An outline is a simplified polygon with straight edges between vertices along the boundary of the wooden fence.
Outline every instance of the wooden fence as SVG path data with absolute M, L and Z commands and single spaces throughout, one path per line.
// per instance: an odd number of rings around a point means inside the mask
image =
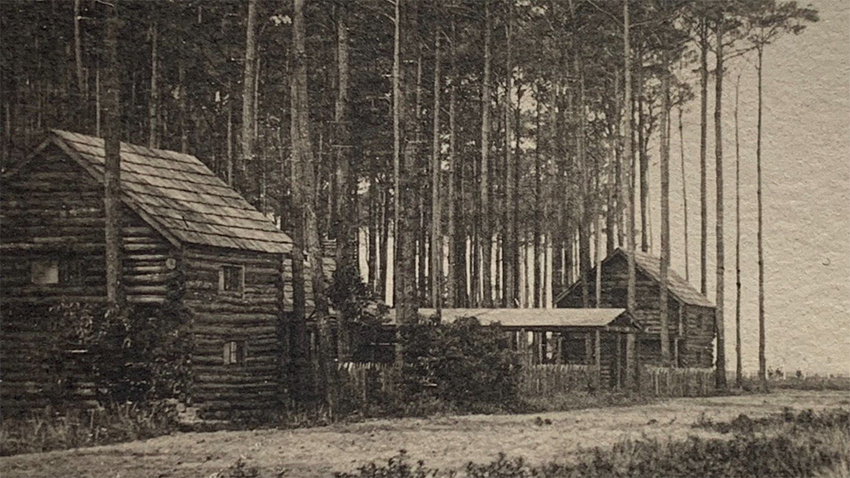
M 549 397 L 574 392 L 586 392 L 594 390 L 599 387 L 599 374 L 596 366 L 579 364 L 540 364 L 523 367 L 521 371 L 520 390 L 521 395 L 528 398 L 537 397 Z
M 364 362 L 343 362 L 338 364 L 338 375 L 340 387 L 340 397 L 346 400 L 348 408 L 361 408 L 381 401 L 390 394 L 395 386 L 394 370 L 391 364 L 387 364 Z
M 641 391 L 644 395 L 664 397 L 692 397 L 713 395 L 715 391 L 715 374 L 712 368 L 676 368 L 652 366 L 642 366 L 640 372 L 640 383 Z
M 527 398 L 551 398 L 572 393 L 585 393 L 597 391 L 604 393 L 614 391 L 600 382 L 598 370 L 595 366 L 580 364 L 541 364 L 522 367 L 520 374 L 520 396 Z M 396 381 L 395 370 L 391 364 L 385 364 L 358 362 L 345 362 L 338 365 L 341 395 L 347 403 L 348 408 L 356 409 L 383 402 L 394 389 Z M 638 377 L 641 394 L 645 396 L 672 397 L 692 397 L 712 395 L 715 391 L 714 369 L 704 368 L 672 368 L 641 365 Z

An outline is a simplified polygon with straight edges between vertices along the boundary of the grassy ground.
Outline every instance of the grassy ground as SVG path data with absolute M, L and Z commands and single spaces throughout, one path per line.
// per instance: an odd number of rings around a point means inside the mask
M 723 437 L 716 429 L 691 427 L 697 420 L 728 421 L 743 413 L 755 418 L 782 411 L 784 407 L 816 410 L 850 405 L 850 394 L 843 391 L 813 391 L 782 390 L 769 395 L 753 395 L 674 400 L 647 405 L 524 415 L 500 415 L 369 421 L 349 425 L 342 424 L 321 428 L 279 431 L 275 430 L 179 434 L 118 445 L 0 458 L 0 474 L 4 477 L 164 477 L 207 477 L 226 469 L 242 456 L 249 465 L 258 467 L 265 475 L 286 468 L 286 476 L 325 477 L 336 471 L 350 471 L 371 461 L 384 462 L 404 448 L 413 460 L 424 459 L 429 466 L 445 470 L 463 468 L 468 462 L 489 463 L 499 451 L 511 456 L 523 456 L 529 463 L 570 462 L 590 446 L 610 447 L 625 438 L 685 439 L 690 435 L 705 437 Z

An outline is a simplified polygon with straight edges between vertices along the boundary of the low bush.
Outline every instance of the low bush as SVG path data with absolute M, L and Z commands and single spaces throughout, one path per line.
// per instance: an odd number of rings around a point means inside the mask
M 402 389 L 405 401 L 426 401 L 435 398 L 459 410 L 482 411 L 490 410 L 494 411 L 517 403 L 520 375 L 520 365 L 516 353 L 510 349 L 507 336 L 498 324 L 483 327 L 476 318 L 464 318 L 448 324 L 424 318 L 415 323 L 403 325 L 400 332 L 403 352 Z

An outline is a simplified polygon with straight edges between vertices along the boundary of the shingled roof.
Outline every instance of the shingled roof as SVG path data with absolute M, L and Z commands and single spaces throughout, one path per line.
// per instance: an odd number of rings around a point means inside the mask
M 678 274 L 672 268 L 668 270 L 668 291 L 676 298 L 685 304 L 706 307 L 715 307 L 703 294 L 698 291 L 687 281 Z M 660 258 L 640 251 L 635 251 L 635 258 L 636 268 L 648 276 L 653 280 L 660 283 L 661 273 Z M 603 272 L 605 267 L 606 263 L 619 256 L 627 260 L 628 254 L 625 250 L 618 248 L 607 258 L 603 262 Z M 580 285 L 580 281 L 577 281 L 567 289 L 556 297 L 555 304 L 564 298 L 573 289 Z M 591 277 L 595 274 L 595 266 L 589 273 Z
M 196 157 L 176 152 L 121 143 L 121 183 L 124 202 L 167 238 L 184 243 L 272 253 L 282 253 L 291 251 L 291 239 L 244 199 L 240 194 L 221 180 Z M 52 130 L 50 139 L 99 181 L 104 179 L 104 139 L 58 130 Z

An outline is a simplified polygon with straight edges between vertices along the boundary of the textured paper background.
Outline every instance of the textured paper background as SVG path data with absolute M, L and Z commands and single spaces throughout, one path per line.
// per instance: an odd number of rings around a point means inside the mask
M 765 241 L 767 348 L 768 367 L 794 371 L 850 374 L 850 0 L 817 0 L 810 3 L 820 12 L 820 23 L 810 24 L 800 36 L 785 36 L 765 49 L 763 161 Z M 731 60 L 724 83 L 724 130 L 725 252 L 726 256 L 725 305 L 728 368 L 734 371 L 735 357 L 735 145 L 733 115 L 736 77 L 740 71 L 741 215 L 743 358 L 745 372 L 757 369 L 757 231 L 756 178 L 757 75 L 752 58 Z M 689 221 L 690 281 L 699 288 L 699 102 L 694 100 L 684 112 L 684 125 Z M 683 215 L 677 119 L 675 110 L 671 157 L 671 265 L 684 275 Z M 713 112 L 714 81 L 709 86 L 708 185 L 709 231 L 708 254 L 708 298 L 714 302 L 714 223 L 715 205 Z M 658 196 L 658 144 L 654 144 L 650 176 L 654 251 L 660 247 Z

